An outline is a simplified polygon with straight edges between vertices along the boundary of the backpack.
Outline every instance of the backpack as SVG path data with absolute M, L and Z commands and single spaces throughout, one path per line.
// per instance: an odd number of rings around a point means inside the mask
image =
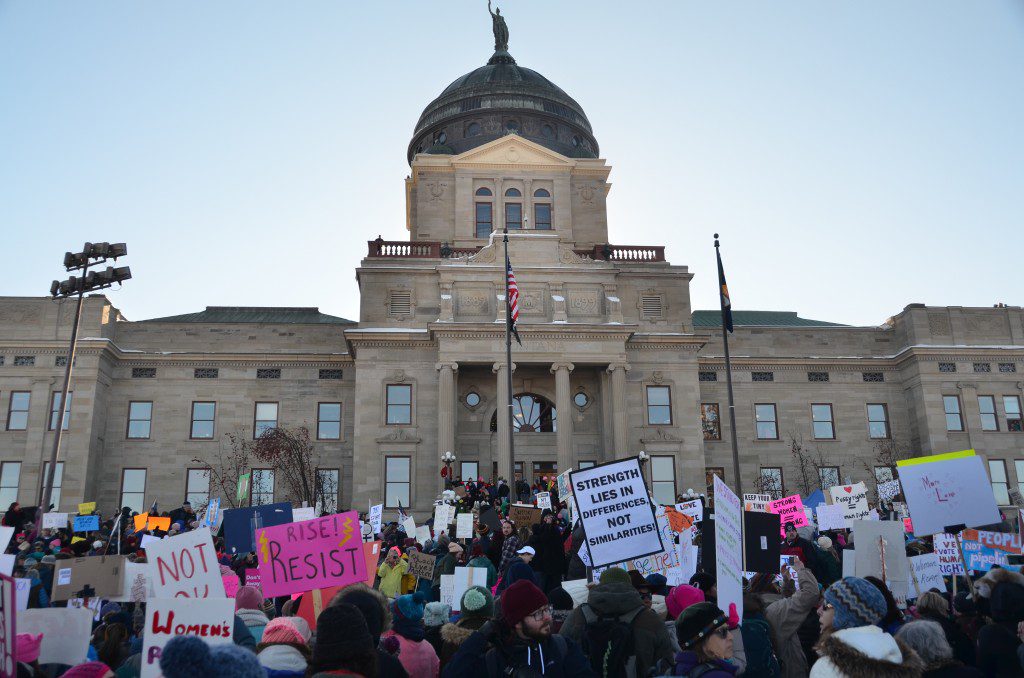
M 637 674 L 633 627 L 638 616 L 645 608 L 641 607 L 631 613 L 621 616 L 607 616 L 598 614 L 589 604 L 583 604 L 581 608 L 586 625 L 582 638 L 581 648 L 590 661 L 595 673 L 602 678 L 635 678 Z

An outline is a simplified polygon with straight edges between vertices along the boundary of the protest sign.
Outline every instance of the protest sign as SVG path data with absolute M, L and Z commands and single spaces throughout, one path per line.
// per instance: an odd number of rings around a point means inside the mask
M 0 526 L 0 552 L 4 551 L 10 544 L 11 538 L 13 537 L 15 528 L 6 526 Z M 3 574 L 10 574 L 10 572 L 6 572 Z
M 147 548 L 147 560 L 156 598 L 224 598 L 225 594 L 217 557 L 209 530 L 195 530 L 150 544 Z
M 162 542 L 162 538 L 149 534 L 143 534 L 140 543 L 140 547 L 145 550 L 149 548 L 152 544 Z
M 741 535 L 743 515 L 741 500 L 725 483 L 719 476 L 714 475 L 715 526 L 717 588 L 718 594 L 717 603 L 726 611 L 735 603 L 737 616 L 742 620 L 743 606 L 742 574 L 743 570 L 743 545 Z
M 687 583 L 688 579 L 682 580 L 678 551 L 675 543 L 676 532 L 670 522 L 668 511 L 671 510 L 675 515 L 685 518 L 682 514 L 675 513 L 672 506 L 657 506 L 656 511 L 656 519 L 665 549 L 661 552 L 633 559 L 626 563 L 626 570 L 635 570 L 645 577 L 651 574 L 660 574 L 666 577 L 668 584 L 673 586 Z
M 679 512 L 689 516 L 693 522 L 699 522 L 703 520 L 703 503 L 700 498 L 675 504 L 674 508 Z
M 462 539 L 463 538 L 471 539 L 473 536 L 473 515 L 470 513 L 459 513 L 456 518 L 457 522 L 456 529 L 456 538 Z
M 237 483 L 236 492 L 236 504 L 242 504 L 249 498 L 250 482 L 250 472 L 245 473 L 240 475 Z
M 370 507 L 369 516 L 369 520 L 373 534 L 376 535 L 381 533 L 382 529 L 383 504 L 379 504 Z
M 889 501 L 900 494 L 900 484 L 898 478 L 890 481 L 878 484 L 877 488 L 879 499 L 883 501 Z
M 682 583 L 688 583 L 690 579 L 696 571 L 699 551 L 699 547 L 693 543 L 693 528 L 681 532 L 676 547 L 679 559 L 680 579 Z
M 768 507 L 772 500 L 772 496 L 768 494 L 752 494 L 748 493 L 743 495 L 744 510 L 748 512 L 754 511 L 759 512 L 769 512 Z
M 229 575 L 222 575 L 222 580 L 225 591 L 225 597 L 234 599 L 240 587 L 240 582 L 238 576 L 233 573 Z
M 82 515 L 74 517 L 73 522 L 73 532 L 82 532 L 95 531 L 99 529 L 99 516 L 95 515 L 89 515 L 81 516 Z
M 657 553 L 664 550 L 654 511 L 637 457 L 603 464 L 580 471 L 573 471 L 570 476 L 573 492 L 585 530 L 593 566 L 598 567 Z
M 263 594 L 268 597 L 282 596 L 329 586 L 342 586 L 367 579 L 366 565 L 361 538 L 358 531 L 358 516 L 355 510 L 302 522 L 257 529 L 257 556 Z
M 466 590 L 473 586 L 486 586 L 487 580 L 487 572 L 486 568 L 470 567 L 456 567 L 452 575 L 441 575 L 440 588 L 440 602 L 448 604 L 454 612 L 461 612 L 461 599 Z
M 381 545 L 382 541 L 373 541 L 371 542 L 363 542 L 362 546 L 367 573 L 367 577 L 364 583 L 368 586 L 372 588 L 375 580 Z
M 961 534 L 963 553 L 969 570 L 989 571 L 993 565 L 1009 566 L 1008 555 L 1021 555 L 1021 536 L 1017 533 L 1011 533 L 980 531 L 972 529 L 965 529 Z
M 492 535 L 496 534 L 501 531 L 501 519 L 498 513 L 490 507 L 485 505 L 481 509 L 479 521 L 488 527 Z
M 42 526 L 43 529 L 66 529 L 68 523 L 69 513 L 47 513 L 43 515 Z
M 552 508 L 551 497 L 550 492 L 541 492 L 536 495 L 536 504 L 538 508 L 542 509 L 546 509 L 550 510 Z
M 229 599 L 209 599 L 201 600 L 181 598 L 169 599 L 158 598 L 147 601 L 141 660 L 141 678 L 159 678 L 161 674 L 159 663 L 163 648 L 172 637 L 190 635 L 198 637 L 208 645 L 229 644 L 233 642 L 234 614 L 234 601 Z
M 940 571 L 943 575 L 949 576 L 954 575 L 964 575 L 964 569 L 959 553 L 955 535 L 944 533 L 939 533 L 934 535 L 933 540 L 933 550 L 939 561 Z
M 804 512 L 801 498 L 798 494 L 771 501 L 769 505 L 769 511 L 780 516 L 780 534 L 784 536 L 784 528 L 786 523 L 793 523 L 797 528 L 808 524 L 807 516 Z
M 905 532 L 910 533 L 908 534 L 913 534 L 913 529 L 912 520 L 909 518 L 905 518 L 901 521 L 903 522 Z
M 935 553 L 928 553 L 908 558 L 911 571 L 911 579 L 907 592 L 907 598 L 917 598 L 922 594 L 934 588 L 943 593 L 947 591 L 942 574 L 938 557 Z
M 845 549 L 842 565 L 842 574 L 843 578 L 855 576 L 856 568 L 856 556 L 855 549 Z
M 166 532 L 170 530 L 171 522 L 170 517 L 149 516 L 147 519 L 146 529 L 152 531 L 157 531 L 157 530 Z
M 15 678 L 20 672 L 17 666 L 17 659 L 15 655 L 16 637 L 17 598 L 15 580 L 8 576 L 0 576 L 0 675 L 4 678 Z
M 23 610 L 28 609 L 28 599 L 32 584 L 31 578 L 14 578 L 16 593 L 16 606 L 17 610 Z
M 83 503 L 78 503 L 78 513 L 82 515 L 86 515 L 90 514 L 94 512 L 96 508 L 96 502 L 87 502 Z
M 300 522 L 316 518 L 315 507 L 300 507 L 298 508 L 293 508 L 293 518 L 292 522 Z
M 422 545 L 431 539 L 430 527 L 426 524 L 417 526 L 415 537 L 416 542 Z
M 280 503 L 225 510 L 223 514 L 223 531 L 227 550 L 230 554 L 255 552 L 253 536 L 257 528 L 275 526 L 293 522 L 292 505 L 286 501 Z
M 154 596 L 154 588 L 147 563 L 134 563 L 125 561 L 122 589 L 119 595 L 111 596 L 109 600 L 115 602 L 144 602 L 149 598 Z
M 998 523 L 1001 519 L 991 486 L 981 458 L 975 455 L 974 450 L 963 451 L 905 460 L 897 462 L 897 471 L 916 531 L 921 534 L 932 534 L 944 531 L 947 526 L 961 525 L 975 527 Z
M 517 527 L 526 526 L 531 526 L 539 522 L 543 510 L 531 505 L 516 504 L 512 504 L 509 509 L 509 518 Z
M 898 601 L 902 599 L 910 579 L 909 572 L 909 565 L 904 546 L 903 526 L 900 522 L 884 521 L 857 520 L 852 523 L 856 555 L 856 577 L 874 576 L 884 581 Z M 882 558 L 884 552 L 884 577 Z
M 693 526 L 694 522 L 693 518 L 689 515 L 677 511 L 675 506 L 667 505 L 662 508 L 673 533 L 679 533 Z
M 218 531 L 223 518 L 223 514 L 220 507 L 220 498 L 213 498 L 208 503 L 201 521 L 200 526 L 208 528 L 213 534 Z
M 844 515 L 844 507 L 838 504 L 828 505 L 822 504 L 817 507 L 816 511 L 818 527 L 819 531 L 840 530 L 848 528 Z
M 744 571 L 777 575 L 779 569 L 780 545 L 779 535 L 780 525 L 780 518 L 777 514 L 754 511 L 746 511 L 744 515 L 744 528 L 743 537 L 745 556 Z
M 245 571 L 245 585 L 253 587 L 261 590 L 261 582 L 258 569 L 254 568 L 247 568 Z
M 306 621 L 312 631 L 316 631 L 317 625 L 317 619 L 322 611 L 344 587 L 340 586 L 332 586 L 299 594 L 294 594 L 293 598 L 299 595 L 298 615 Z M 367 565 L 368 577 L 364 583 L 369 587 L 373 586 L 381 543 L 379 540 L 372 542 L 363 542 L 363 549 Z
M 124 566 L 126 560 L 124 556 L 113 555 L 76 558 L 58 561 L 55 565 L 52 601 L 64 601 L 74 597 L 109 598 L 120 594 L 123 588 Z
M 444 502 L 436 506 L 435 505 L 433 526 L 434 534 L 439 535 L 442 531 L 448 533 L 450 524 L 454 515 L 454 507 Z
M 833 506 L 837 505 L 843 507 L 843 517 L 847 527 L 855 520 L 865 520 L 869 513 L 866 484 L 861 482 L 851 485 L 840 485 L 829 488 Z
M 406 516 L 401 522 L 403 528 L 408 538 L 409 537 L 415 537 L 416 531 L 416 524 L 414 518 L 411 516 Z
M 143 513 L 133 516 L 133 524 L 135 531 L 144 531 L 147 527 L 149 515 L 147 511 L 147 513 Z
M 93 612 L 88 609 L 60 608 L 27 609 L 17 616 L 17 630 L 19 634 L 43 635 L 39 658 L 39 664 L 62 664 L 74 666 L 86 661 L 92 629 Z
M 409 555 L 409 574 L 422 579 L 432 579 L 436 556 L 416 551 L 412 551 Z
M 556 490 L 561 501 L 567 502 L 572 493 L 569 473 L 570 474 L 572 470 L 571 468 L 556 476 Z

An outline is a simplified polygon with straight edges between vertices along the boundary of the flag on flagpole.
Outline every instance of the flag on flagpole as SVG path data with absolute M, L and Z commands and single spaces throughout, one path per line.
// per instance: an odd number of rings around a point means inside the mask
M 722 319 L 723 325 L 729 333 L 733 333 L 733 322 L 730 297 L 726 281 L 721 257 L 716 245 L 716 252 L 718 271 L 720 290 Z
M 508 330 L 512 333 L 519 345 L 522 346 L 522 342 L 518 333 L 517 326 L 519 311 L 518 303 L 519 293 L 515 275 L 506 251 L 506 262 L 507 281 L 506 285 L 509 308 L 507 315 Z

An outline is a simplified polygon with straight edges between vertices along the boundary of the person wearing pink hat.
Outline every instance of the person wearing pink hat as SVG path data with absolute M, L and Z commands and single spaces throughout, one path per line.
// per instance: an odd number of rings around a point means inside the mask
M 264 629 L 262 640 L 256 647 L 257 658 L 268 674 L 277 678 L 302 678 L 305 674 L 311 654 L 306 638 L 294 622 L 297 618 L 279 617 L 270 621 Z
M 92 661 L 74 666 L 62 674 L 60 678 L 113 678 L 115 674 L 106 664 L 98 661 Z
M 264 600 L 261 592 L 253 586 L 243 586 L 238 589 L 235 598 L 236 614 L 244 623 L 257 643 L 261 642 L 263 632 L 269 620 L 263 609 Z
M 15 656 L 18 663 L 26 666 L 29 671 L 30 675 L 42 675 L 40 667 L 38 662 L 43 634 L 17 634 L 15 640 Z

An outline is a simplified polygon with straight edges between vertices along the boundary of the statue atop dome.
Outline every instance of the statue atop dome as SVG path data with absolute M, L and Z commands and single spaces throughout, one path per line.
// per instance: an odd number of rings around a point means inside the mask
M 508 52 L 509 31 L 505 19 L 500 12 L 500 8 L 492 11 L 491 6 L 491 0 L 488 0 L 488 10 L 492 18 L 492 26 L 495 42 L 495 52 Z

